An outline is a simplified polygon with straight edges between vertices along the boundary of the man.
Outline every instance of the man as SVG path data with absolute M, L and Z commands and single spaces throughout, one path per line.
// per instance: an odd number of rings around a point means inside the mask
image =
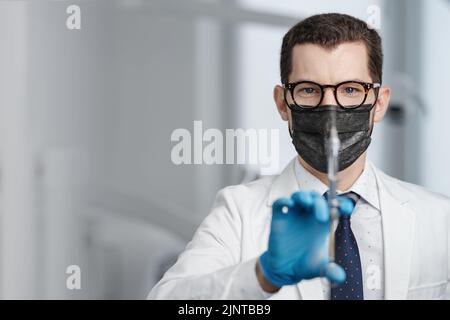
M 381 121 L 388 107 L 391 89 L 382 86 L 382 50 L 380 36 L 362 21 L 343 14 L 321 14 L 309 18 L 295 25 L 283 38 L 280 63 L 282 86 L 277 85 L 274 90 L 274 99 L 282 119 L 287 122 L 298 155 L 279 176 L 264 178 L 247 184 L 228 187 L 218 193 L 214 207 L 176 263 L 150 293 L 148 298 L 171 299 L 385 299 L 430 299 L 449 298 L 450 199 L 415 185 L 400 181 L 381 172 L 365 157 L 374 123 Z M 334 117 L 341 144 L 339 151 L 338 198 L 338 225 L 333 231 L 334 239 L 335 261 L 329 261 L 330 211 L 327 202 L 328 191 L 326 142 L 330 132 L 330 120 Z

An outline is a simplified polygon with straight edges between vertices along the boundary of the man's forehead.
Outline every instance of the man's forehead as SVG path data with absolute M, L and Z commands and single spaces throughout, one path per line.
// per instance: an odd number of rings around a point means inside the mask
M 320 82 L 325 82 L 330 84 L 342 81 L 359 79 L 365 81 L 369 81 L 370 77 L 367 48 L 363 42 L 345 42 L 329 49 L 316 44 L 302 44 L 294 46 L 292 54 L 292 71 L 290 77 L 290 81 L 310 80 Z

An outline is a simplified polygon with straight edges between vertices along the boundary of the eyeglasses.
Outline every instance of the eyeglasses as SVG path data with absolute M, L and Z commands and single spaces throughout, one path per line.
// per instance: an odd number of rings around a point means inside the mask
M 304 109 L 311 109 L 320 105 L 323 99 L 325 90 L 327 88 L 332 88 L 336 102 L 342 107 L 346 109 L 352 109 L 357 108 L 364 104 L 370 95 L 368 103 L 375 104 L 381 84 L 379 83 L 369 83 L 354 81 L 348 81 L 342 82 L 336 85 L 323 85 L 310 81 L 301 81 L 299 82 L 284 84 L 286 102 L 290 108 L 292 104 L 287 101 L 287 89 L 290 93 L 290 97 L 294 105 Z M 369 95 L 371 88 L 374 94 Z

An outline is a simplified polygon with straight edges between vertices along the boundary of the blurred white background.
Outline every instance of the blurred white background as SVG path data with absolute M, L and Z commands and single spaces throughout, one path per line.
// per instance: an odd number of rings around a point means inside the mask
M 174 165 L 170 158 L 172 148 L 171 133 L 178 128 L 185 128 L 192 132 L 194 120 L 202 120 L 204 128 L 280 129 L 280 171 L 295 154 L 286 126 L 279 117 L 272 99 L 272 89 L 279 81 L 279 55 L 282 37 L 288 28 L 307 15 L 328 12 L 348 13 L 366 21 L 371 16 L 370 7 L 379 5 L 385 58 L 384 84 L 393 88 L 391 109 L 384 122 L 376 126 L 369 157 L 389 174 L 450 196 L 449 100 L 450 72 L 450 2 L 446 0 L 318 0 L 314 1 L 282 0 L 95 0 L 89 1 L 0 1 L 0 298 L 121 299 L 143 299 L 183 248 L 211 206 L 217 191 L 224 186 L 256 178 L 254 167 L 244 165 Z M 67 290 L 66 267 L 79 264 L 81 271 L 81 290 Z M 66 9 L 71 3 L 81 7 L 81 30 L 68 30 Z

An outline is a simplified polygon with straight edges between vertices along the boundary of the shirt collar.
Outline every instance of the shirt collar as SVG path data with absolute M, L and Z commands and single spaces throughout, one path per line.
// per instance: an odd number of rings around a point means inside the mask
M 321 181 L 304 168 L 300 163 L 298 156 L 295 162 L 295 172 L 299 186 L 299 189 L 303 191 L 313 191 L 317 192 L 322 195 L 328 190 L 328 186 Z
M 378 210 L 380 210 L 380 206 L 378 188 L 376 180 L 375 175 L 372 168 L 369 164 L 367 158 L 366 161 L 363 172 L 360 176 L 355 182 L 349 190 L 356 193 L 372 206 Z
M 355 182 L 350 189 L 344 192 L 337 190 L 337 194 L 353 191 L 366 201 L 372 206 L 378 210 L 380 210 L 379 198 L 377 185 L 374 173 L 366 158 L 366 162 L 362 173 Z M 320 194 L 324 194 L 328 190 L 328 186 L 326 185 L 308 171 L 302 166 L 297 158 L 295 162 L 295 173 L 299 185 L 299 189 L 304 191 L 308 190 L 317 192 Z

